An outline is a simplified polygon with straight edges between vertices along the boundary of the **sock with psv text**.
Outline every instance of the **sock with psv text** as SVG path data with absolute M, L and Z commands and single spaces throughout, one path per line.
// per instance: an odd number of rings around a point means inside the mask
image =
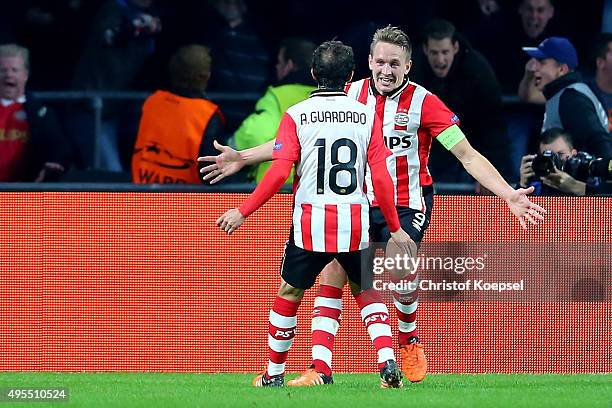
M 268 377 L 285 373 L 285 364 L 288 352 L 292 344 L 296 329 L 297 321 L 297 311 L 301 302 L 294 302 L 277 296 L 269 315 L 269 331 L 268 335 L 269 357 L 267 372 Z
M 312 353 L 313 365 L 316 371 L 328 376 L 331 376 L 332 355 L 334 342 L 339 326 L 339 322 L 342 306 L 342 289 L 327 285 L 320 285 L 314 304 L 311 327 L 312 333 Z
M 360 293 L 355 298 L 361 311 L 361 316 L 376 350 L 378 357 L 378 365 L 379 369 L 383 368 L 387 360 L 395 360 L 392 343 L 392 339 L 389 315 L 386 305 L 383 303 L 379 293 L 374 289 L 370 289 Z

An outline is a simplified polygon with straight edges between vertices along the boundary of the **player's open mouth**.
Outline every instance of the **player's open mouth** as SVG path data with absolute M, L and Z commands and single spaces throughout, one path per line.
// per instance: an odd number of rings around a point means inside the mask
M 383 77 L 379 77 L 379 81 L 380 81 L 382 85 L 389 86 L 394 84 L 394 78 Z
M 5 88 L 15 88 L 17 84 L 16 83 L 16 82 L 8 80 L 6 80 L 2 82 L 2 86 Z

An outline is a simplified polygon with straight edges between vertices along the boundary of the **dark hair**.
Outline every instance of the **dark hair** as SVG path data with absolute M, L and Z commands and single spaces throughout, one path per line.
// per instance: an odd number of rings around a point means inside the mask
M 574 148 L 573 147 L 573 141 L 572 136 L 563 129 L 554 127 L 546 130 L 547 131 L 542 132 L 539 138 L 539 144 L 549 144 L 555 141 L 556 139 L 561 138 L 566 142 L 570 149 Z
M 612 43 L 612 33 L 608 32 L 604 32 L 599 35 L 595 43 L 594 50 L 594 59 L 601 58 L 605 58 L 608 51 L 608 46 L 611 41 Z
M 456 30 L 454 25 L 450 22 L 446 20 L 442 19 L 431 19 L 426 25 L 423 32 L 423 41 L 426 45 L 429 39 L 436 40 L 443 40 L 447 38 L 451 39 L 453 43 L 457 41 L 456 34 Z
M 351 47 L 346 45 L 339 41 L 327 41 L 318 46 L 314 52 L 312 66 L 314 76 L 320 88 L 333 89 L 344 89 L 345 84 L 349 81 L 355 66 L 353 51 Z
M 290 37 L 283 40 L 280 45 L 279 49 L 284 51 L 284 59 L 287 61 L 291 60 L 298 69 L 307 69 L 311 67 L 312 63 L 313 55 L 316 45 L 311 41 L 295 37 Z
M 194 44 L 181 47 L 171 58 L 169 65 L 170 82 L 173 88 L 175 88 L 186 91 L 204 92 L 206 88 L 210 75 L 211 65 L 211 59 L 208 48 L 201 45 Z
M 383 42 L 395 45 L 400 47 L 406 51 L 408 60 L 412 59 L 411 58 L 412 48 L 411 42 L 407 34 L 397 27 L 389 25 L 388 26 L 377 30 L 374 35 L 370 47 L 370 55 L 372 55 L 374 48 L 378 42 Z

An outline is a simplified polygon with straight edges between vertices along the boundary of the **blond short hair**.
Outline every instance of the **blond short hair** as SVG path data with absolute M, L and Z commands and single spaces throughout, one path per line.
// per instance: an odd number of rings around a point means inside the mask
M 399 46 L 406 51 L 408 59 L 412 58 L 411 57 L 412 49 L 411 42 L 407 34 L 399 28 L 390 25 L 383 28 L 378 29 L 373 36 L 370 48 L 370 54 L 372 54 L 375 46 L 378 42 L 383 42 Z
M 16 44 L 5 44 L 0 46 L 0 58 L 13 57 L 21 57 L 23 61 L 25 68 L 28 72 L 30 67 L 29 56 L 29 51 L 27 48 L 20 46 Z

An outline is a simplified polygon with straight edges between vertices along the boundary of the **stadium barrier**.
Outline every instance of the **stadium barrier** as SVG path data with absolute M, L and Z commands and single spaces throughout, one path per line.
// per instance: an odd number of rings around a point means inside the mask
M 140 107 L 144 101 L 152 92 L 132 91 L 86 91 L 61 90 L 57 91 L 31 91 L 32 96 L 43 101 L 49 102 L 57 107 L 63 104 L 78 102 L 85 104 L 91 111 L 91 126 L 93 133 L 93 148 L 90 166 L 96 169 L 101 168 L 101 137 L 104 117 L 109 104 L 120 102 L 129 103 L 139 108 L 135 110 L 140 112 Z M 205 97 L 222 106 L 226 106 L 238 103 L 243 104 L 254 104 L 262 95 L 258 93 L 238 92 L 208 92 Z M 501 98 L 505 106 L 512 108 L 530 106 L 520 101 L 516 95 L 505 95 Z M 68 122 L 68 118 L 63 118 L 63 122 Z
M 2 279 L 0 285 L 0 371 L 99 371 L 254 372 L 263 369 L 267 359 L 267 315 L 279 283 L 278 271 L 290 221 L 291 195 L 277 195 L 230 238 L 216 229 L 215 218 L 244 199 L 244 193 L 42 192 L 5 192 L 0 195 L 0 268 Z M 480 271 L 424 270 L 420 279 L 438 282 L 477 280 L 511 282 L 523 287 L 514 291 L 424 290 L 418 314 L 418 327 L 424 341 L 432 372 L 474 373 L 611 372 L 612 364 L 611 304 L 612 298 L 612 238 L 610 219 L 612 198 L 536 198 L 548 211 L 546 223 L 523 232 L 502 201 L 492 197 L 436 196 L 431 226 L 422 250 L 452 258 L 482 257 L 486 267 Z M 339 372 L 375 372 L 375 354 L 353 301 L 345 289 L 343 317 L 335 348 L 334 369 Z M 289 357 L 288 371 L 300 371 L 310 363 L 310 319 L 314 290 L 305 297 L 298 318 L 298 333 Z

